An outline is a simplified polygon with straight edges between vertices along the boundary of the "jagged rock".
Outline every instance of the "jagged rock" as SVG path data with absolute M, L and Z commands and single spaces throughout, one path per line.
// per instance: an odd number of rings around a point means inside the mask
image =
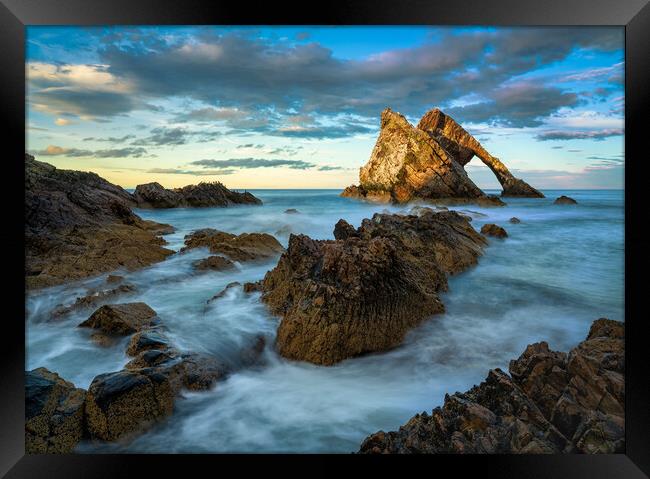
M 484 238 L 474 231 L 468 221 L 454 212 L 429 213 L 419 216 L 377 214 L 363 221 L 355 236 L 337 240 L 315 240 L 303 235 L 292 235 L 289 240 L 289 247 L 273 270 L 268 272 L 263 281 L 263 298 L 273 313 L 282 316 L 275 345 L 284 357 L 326 365 L 330 365 L 347 358 L 374 351 L 382 351 L 400 344 L 407 331 L 427 317 L 445 310 L 437 293 L 447 288 L 446 274 L 456 273 L 475 263 L 485 243 Z
M 185 247 L 180 251 L 185 251 L 192 248 L 203 247 L 207 247 L 211 253 L 225 255 L 233 261 L 241 262 L 263 260 L 275 257 L 284 251 L 282 245 L 271 235 L 264 233 L 245 233 L 238 235 L 228 233 L 209 228 L 195 231 L 185 237 Z
M 153 368 L 146 368 L 137 370 L 127 370 L 99 375 L 92 382 L 89 388 L 85 404 L 85 416 L 88 430 L 92 438 L 108 441 L 114 441 L 126 435 L 143 431 L 149 427 L 155 422 L 171 414 L 173 410 L 174 394 L 169 378 L 159 373 Z
M 194 263 L 194 267 L 198 270 L 209 270 L 222 271 L 236 268 L 233 262 L 221 256 L 214 255 L 207 258 L 205 258 Z
M 142 352 L 153 349 L 162 350 L 170 349 L 171 345 L 169 339 L 159 331 L 153 330 L 144 330 L 133 335 L 127 347 L 126 353 L 130 356 L 136 356 Z
M 571 453 L 618 453 L 624 451 L 624 323 L 603 319 L 594 322 L 587 338 L 568 354 L 551 351 L 545 342 L 529 345 L 521 356 L 510 363 L 510 376 L 497 369 L 489 372 L 486 381 L 466 392 L 445 397 L 444 405 L 433 410 L 431 415 L 424 413 L 416 415 L 396 432 L 378 432 L 365 439 L 360 448 L 361 453 Z
M 242 286 L 240 282 L 232 282 L 228 284 L 222 290 L 210 298 L 206 303 L 210 303 L 225 296 L 227 294 L 229 290 Z
M 243 284 L 243 292 L 245 293 L 260 292 L 262 291 L 262 283 L 261 281 L 257 281 L 255 282 L 247 282 Z
M 359 186 L 353 185 L 345 189 L 340 196 L 403 203 L 416 199 L 433 200 L 446 200 L 452 203 L 480 202 L 485 205 L 501 206 L 503 202 L 494 198 L 487 200 L 485 193 L 472 182 L 464 168 L 474 155 L 478 156 L 489 166 L 503 186 L 503 196 L 521 196 L 544 197 L 541 193 L 523 181 L 514 177 L 498 159 L 490 155 L 476 140 L 451 118 L 437 109 L 429 111 L 421 120 L 417 128 L 413 126 L 404 117 L 388 108 L 382 112 L 380 133 L 368 163 L 360 169 Z
M 510 223 L 517 224 L 521 223 L 521 220 L 516 217 L 511 217 L 509 221 Z
M 96 291 L 85 296 L 76 298 L 74 303 L 66 306 L 62 305 L 58 305 L 50 314 L 52 319 L 57 319 L 74 311 L 95 308 L 112 300 L 117 296 L 134 292 L 136 290 L 135 286 L 128 284 L 122 284 L 115 288 L 107 290 Z
M 499 238 L 506 238 L 508 235 L 505 229 L 495 224 L 489 223 L 491 224 L 484 224 L 480 231 L 482 235 L 491 236 Z
M 333 232 L 335 239 L 339 240 L 343 240 L 347 239 L 351 237 L 358 237 L 358 234 L 355 228 L 344 220 L 340 219 L 336 224 Z
M 85 327 L 97 329 L 109 335 L 128 335 L 152 327 L 159 323 L 156 312 L 144 303 L 132 303 L 105 305 L 96 310 L 87 320 L 78 325 L 81 327 Z
M 71 383 L 62 379 L 59 375 L 44 368 L 39 368 L 25 373 L 25 453 L 32 454 L 71 453 L 83 436 L 83 428 L 84 406 L 86 391 L 76 387 Z
M 162 247 L 166 242 L 155 234 L 155 229 L 164 226 L 151 222 L 145 222 L 129 209 L 134 203 L 130 194 L 118 186 L 112 184 L 93 173 L 58 169 L 51 165 L 37 161 L 31 155 L 25 155 L 25 229 L 26 283 L 29 288 L 45 287 L 121 268 L 136 269 L 163 260 L 174 252 Z
M 562 205 L 570 205 L 577 204 L 577 201 L 570 197 L 563 195 L 562 195 L 555 200 L 553 204 Z
M 239 204 L 263 204 L 260 200 L 248 192 L 242 193 L 231 191 L 219 182 L 207 183 L 203 182 L 196 185 L 189 185 L 182 188 L 167 189 L 158 183 L 154 182 L 146 184 L 138 185 L 132 197 L 140 208 L 164 208 L 187 207 L 221 207 Z
M 418 124 L 418 128 L 429 133 L 460 165 L 465 166 L 475 155 L 490 168 L 503 188 L 502 196 L 511 196 L 544 198 L 543 194 L 523 181 L 514 177 L 503 163 L 486 151 L 478 141 L 458 124 L 455 120 L 438 109 L 434 108 L 425 114 Z

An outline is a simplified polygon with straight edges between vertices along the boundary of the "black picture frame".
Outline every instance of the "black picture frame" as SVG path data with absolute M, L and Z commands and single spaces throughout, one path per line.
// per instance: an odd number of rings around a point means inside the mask
M 642 302 L 647 283 L 641 273 L 647 261 L 647 237 L 642 233 L 645 214 L 643 164 L 647 155 L 645 144 L 650 78 L 650 7 L 647 0 L 475 0 L 433 1 L 355 0 L 297 5 L 288 3 L 176 0 L 0 0 L 0 111 L 4 121 L 4 216 L 8 218 L 1 236 L 5 262 L 4 301 L 3 337 L 0 383 L 0 474 L 10 478 L 27 477 L 123 477 L 142 474 L 156 476 L 199 474 L 200 469 L 222 473 L 235 466 L 240 474 L 253 466 L 280 473 L 337 473 L 342 467 L 359 466 L 368 472 L 402 473 L 406 467 L 424 467 L 432 473 L 450 471 L 459 476 L 474 473 L 490 477 L 642 478 L 650 474 L 650 379 L 646 368 L 648 336 Z M 626 425 L 626 452 L 618 455 L 474 456 L 363 457 L 352 455 L 252 456 L 212 455 L 24 455 L 24 323 L 19 322 L 25 308 L 23 207 L 18 199 L 23 198 L 25 135 L 25 56 L 24 33 L 26 25 L 100 25 L 104 24 L 208 24 L 399 25 L 623 25 L 626 35 L 625 88 L 625 149 L 626 153 L 625 176 L 625 219 Z

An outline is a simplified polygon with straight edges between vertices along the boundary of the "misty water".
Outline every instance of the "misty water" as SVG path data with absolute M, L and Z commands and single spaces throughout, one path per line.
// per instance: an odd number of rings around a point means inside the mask
M 196 273 L 191 263 L 210 254 L 204 248 L 176 255 L 159 264 L 134 272 L 117 272 L 137 287 L 137 292 L 119 298 L 119 302 L 143 301 L 157 311 L 174 345 L 183 350 L 208 353 L 233 364 L 240 349 L 261 333 L 267 338 L 264 364 L 237 371 L 208 391 L 186 392 L 176 401 L 174 414 L 137 438 L 111 445 L 84 443 L 77 448 L 81 452 L 355 452 L 364 438 L 377 430 L 394 430 L 415 414 L 441 405 L 445 394 L 465 390 L 484 379 L 490 367 L 507 370 L 509 360 L 518 357 L 528 343 L 544 340 L 554 349 L 566 351 L 584 338 L 592 321 L 600 317 L 624 320 L 624 196 L 622 191 L 545 191 L 546 199 L 507 199 L 504 208 L 454 207 L 471 215 L 475 229 L 488 222 L 503 225 L 510 235 L 506 240 L 491 239 L 478 265 L 449 279 L 450 290 L 442 295 L 447 311 L 430 319 L 409 333 L 403 345 L 389 352 L 350 359 L 330 368 L 282 359 L 273 351 L 273 340 L 279 319 L 269 314 L 258 293 L 246 294 L 234 288 L 224 297 L 206 306 L 206 301 L 232 281 L 256 281 L 275 265 L 276 259 L 263 264 L 240 264 L 237 271 Z M 210 227 L 233 233 L 262 232 L 273 234 L 285 247 L 291 232 L 324 239 L 333 238 L 333 225 L 342 217 L 355 226 L 378 211 L 406 212 L 412 208 L 371 204 L 338 197 L 339 190 L 252 190 L 265 205 L 199 209 L 135 210 L 144 218 L 174 225 L 178 231 L 165 237 L 171 249 L 179 250 L 185 235 L 198 228 Z M 51 309 L 62 303 L 67 305 L 94 288 L 106 288 L 104 276 L 30 293 L 27 298 L 27 369 L 44 366 L 84 389 L 97 374 L 121 369 L 129 359 L 125 353 L 127 338 L 109 348 L 95 345 L 89 337 L 92 331 L 76 327 L 89 313 L 74 313 L 60 321 L 49 321 Z M 562 193 L 577 199 L 576 206 L 554 206 L 551 201 Z M 522 220 L 520 224 L 507 223 L 513 215 Z M 285 214 L 287 208 L 299 209 L 299 214 Z

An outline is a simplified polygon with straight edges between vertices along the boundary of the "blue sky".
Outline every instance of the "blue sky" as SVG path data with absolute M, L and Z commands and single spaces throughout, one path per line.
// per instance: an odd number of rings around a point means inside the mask
M 232 188 L 341 188 L 358 181 L 358 169 L 368 160 L 376 139 L 381 111 L 388 106 L 404 115 L 415 124 L 430 108 L 439 107 L 452 116 L 517 175 L 538 188 L 623 188 L 624 32 L 620 27 L 525 28 L 437 27 L 36 27 L 27 28 L 27 150 L 39 159 L 63 168 L 93 171 L 127 188 L 153 180 L 170 187 L 217 179 Z M 484 165 L 476 159 L 466 166 L 471 177 L 484 189 L 500 186 Z

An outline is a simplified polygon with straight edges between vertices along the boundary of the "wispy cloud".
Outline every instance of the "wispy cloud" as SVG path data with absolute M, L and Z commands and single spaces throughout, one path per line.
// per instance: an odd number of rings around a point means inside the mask
M 312 163 L 301 160 L 275 159 L 245 158 L 240 158 L 238 159 L 228 159 L 224 160 L 204 159 L 191 162 L 190 164 L 200 166 L 213 168 L 232 167 L 244 169 L 264 168 L 273 167 L 287 167 L 293 169 L 308 169 L 318 166 Z
M 572 140 L 579 139 L 602 140 L 609 137 L 623 135 L 623 129 L 606 129 L 602 130 L 585 131 L 555 130 L 545 131 L 535 136 L 535 138 L 541 141 L 558 140 Z

